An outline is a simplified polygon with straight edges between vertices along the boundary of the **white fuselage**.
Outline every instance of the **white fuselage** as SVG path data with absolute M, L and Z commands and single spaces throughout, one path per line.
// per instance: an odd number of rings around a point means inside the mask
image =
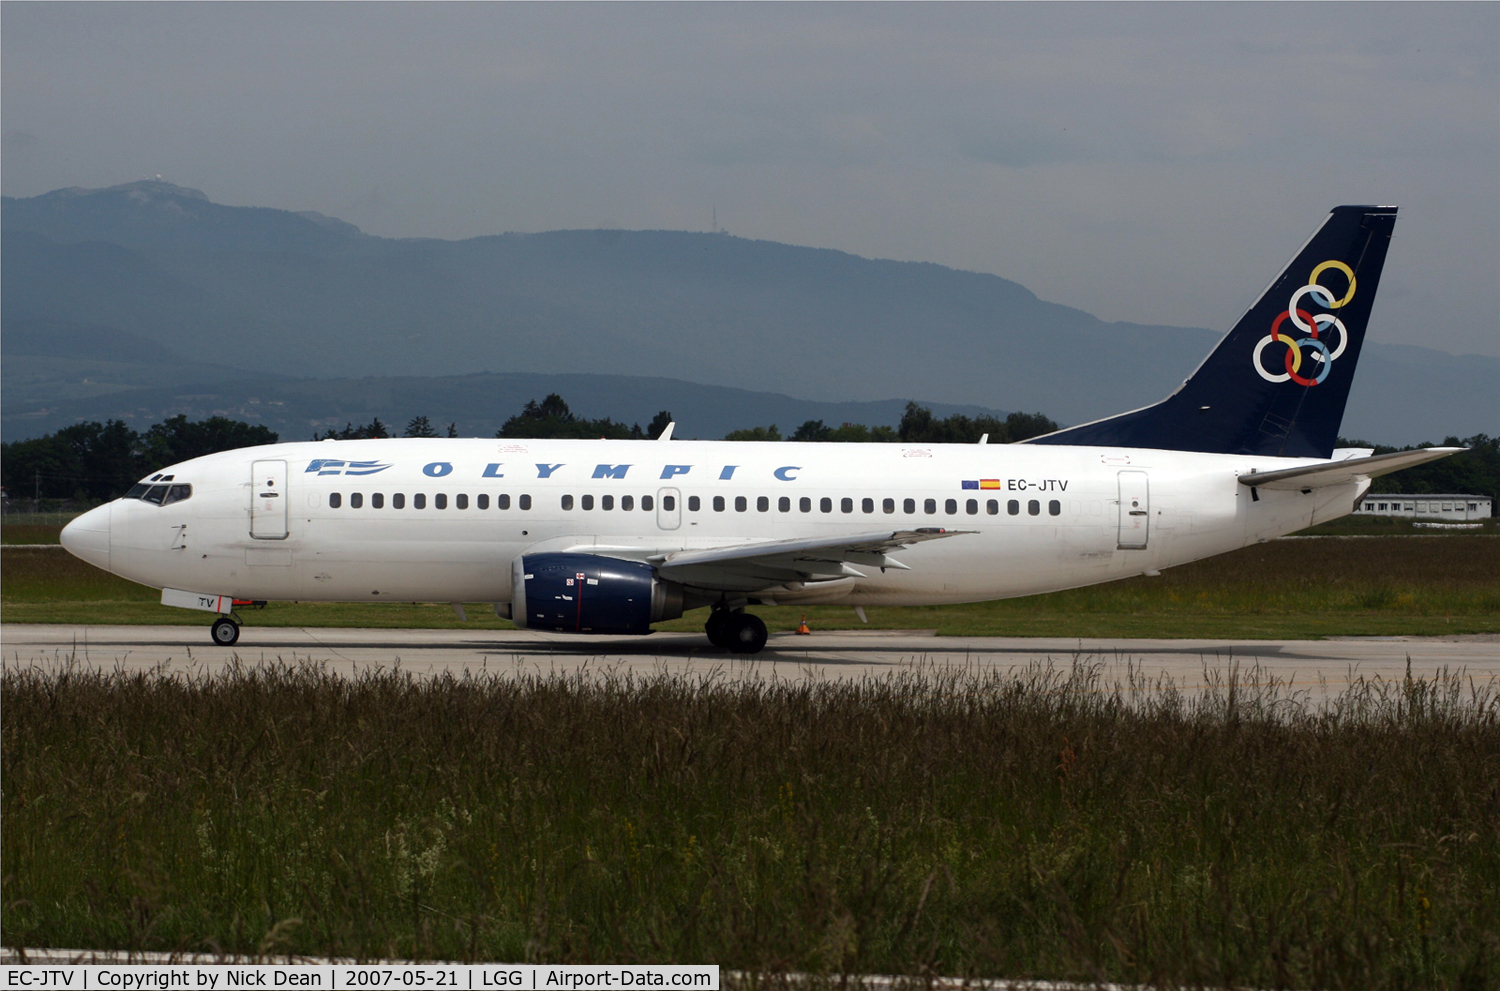
M 69 549 L 117 575 L 151 586 L 266 600 L 508 602 L 516 555 L 572 549 L 642 560 L 665 552 L 757 541 L 933 527 L 974 532 L 911 546 L 892 555 L 910 570 L 859 568 L 856 576 L 768 591 L 761 601 L 915 605 L 988 600 L 1071 588 L 1165 569 L 1348 514 L 1368 481 L 1297 491 L 1252 490 L 1238 476 L 1324 462 L 1316 460 L 1065 446 L 421 439 L 289 443 L 220 453 L 164 469 L 176 484 L 192 485 L 192 497 L 166 505 L 124 498 L 93 511 L 74 532 L 100 534 Z

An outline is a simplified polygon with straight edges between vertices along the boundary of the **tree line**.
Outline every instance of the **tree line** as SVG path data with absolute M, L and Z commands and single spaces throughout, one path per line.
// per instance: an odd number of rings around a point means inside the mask
M 102 501 L 118 497 L 139 479 L 168 465 L 229 449 L 276 443 L 279 435 L 268 428 L 217 416 L 194 422 L 179 414 L 138 433 L 121 420 L 78 423 L 39 438 L 0 444 L 0 483 L 11 498 L 73 499 L 83 501 Z
M 1059 425 L 1041 413 L 1012 413 L 1003 419 L 987 415 L 969 417 L 958 413 L 942 419 L 915 402 L 909 402 L 897 427 L 848 423 L 835 427 L 818 420 L 807 420 L 785 437 L 776 424 L 732 431 L 723 438 L 732 441 L 884 442 L 921 443 L 977 443 L 985 434 L 992 443 L 1012 443 L 1057 430 Z M 494 437 L 514 439 L 644 439 L 658 436 L 674 418 L 670 411 L 660 410 L 645 428 L 607 418 L 591 419 L 575 414 L 561 395 L 553 392 L 540 401 L 530 399 L 519 413 L 506 420 Z M 377 417 L 371 423 L 313 435 L 315 439 L 385 438 L 393 435 Z M 426 416 L 411 419 L 401 437 L 439 437 Z M 458 437 L 456 424 L 448 424 L 447 436 Z
M 940 419 L 930 409 L 909 401 L 897 427 L 845 423 L 837 427 L 828 426 L 821 420 L 808 420 L 784 438 L 776 424 L 730 432 L 724 439 L 735 441 L 773 441 L 913 443 L 977 443 L 985 437 L 994 444 L 1013 443 L 1057 430 L 1059 425 L 1042 414 L 1011 413 L 1004 420 L 987 414 L 972 418 L 958 413 Z
M 1375 478 L 1370 493 L 1432 494 L 1443 493 L 1488 495 L 1500 504 L 1500 438 L 1479 433 L 1467 438 L 1448 436 L 1439 444 L 1426 443 L 1414 446 L 1396 447 L 1340 438 L 1337 443 L 1342 447 L 1373 448 L 1376 455 L 1429 447 L 1468 447 L 1468 452 Z
M 171 464 L 225 450 L 278 442 L 278 434 L 268 428 L 216 416 L 195 422 L 180 414 L 138 433 L 120 420 L 76 424 L 39 438 L 0 444 L 0 480 L 11 499 L 34 497 L 97 502 L 117 497 L 139 479 Z M 973 444 L 985 436 L 994 444 L 1014 443 L 1057 430 L 1059 425 L 1041 413 L 1012 413 L 1003 418 L 986 415 L 938 417 L 929 409 L 909 401 L 896 427 L 844 423 L 836 427 L 810 419 L 785 436 L 775 424 L 732 431 L 724 439 L 734 441 L 874 442 Z M 1470 447 L 1469 453 L 1375 478 L 1371 492 L 1487 494 L 1500 500 L 1500 440 L 1481 433 L 1467 438 L 1446 437 L 1440 446 Z M 540 401 L 529 400 L 520 412 L 506 420 L 495 437 L 513 439 L 641 439 L 657 437 L 674 418 L 668 410 L 659 411 L 646 427 L 605 418 L 591 419 L 575 414 L 561 396 L 553 392 Z M 366 424 L 314 433 L 312 439 L 373 439 L 397 436 L 379 417 Z M 425 415 L 409 419 L 400 437 L 458 437 L 456 422 L 439 429 Z M 1413 450 L 1339 438 L 1339 447 L 1373 447 L 1377 453 Z

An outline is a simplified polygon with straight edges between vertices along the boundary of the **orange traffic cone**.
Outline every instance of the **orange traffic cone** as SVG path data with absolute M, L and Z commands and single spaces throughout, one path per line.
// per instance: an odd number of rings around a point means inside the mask
M 807 635 L 812 633 L 806 623 L 806 617 L 803 613 L 800 625 L 795 631 L 796 634 L 803 635 Z

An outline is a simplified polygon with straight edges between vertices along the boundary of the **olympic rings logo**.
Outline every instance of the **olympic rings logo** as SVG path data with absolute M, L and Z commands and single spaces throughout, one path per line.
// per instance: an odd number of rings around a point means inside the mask
M 1343 323 L 1331 312 L 1313 314 L 1303 302 L 1305 298 L 1324 310 L 1340 310 L 1355 296 L 1356 278 L 1349 266 L 1338 260 L 1327 260 L 1314 267 L 1307 283 L 1291 295 L 1287 309 L 1274 318 L 1268 335 L 1258 342 L 1253 353 L 1253 365 L 1262 378 L 1273 383 L 1293 381 L 1307 388 L 1320 384 L 1327 378 L 1333 362 L 1345 352 L 1349 335 Z M 1341 298 L 1335 298 L 1334 290 L 1318 284 L 1319 277 L 1329 270 L 1337 270 L 1347 279 L 1347 290 Z M 1274 373 L 1267 370 L 1263 358 L 1266 348 L 1278 344 L 1285 345 L 1283 371 Z M 1303 375 L 1304 349 L 1309 351 L 1307 375 Z M 1305 336 L 1294 340 L 1289 331 L 1292 327 Z M 1330 350 L 1329 340 L 1336 330 L 1337 346 Z M 1283 329 L 1288 322 L 1291 328 Z

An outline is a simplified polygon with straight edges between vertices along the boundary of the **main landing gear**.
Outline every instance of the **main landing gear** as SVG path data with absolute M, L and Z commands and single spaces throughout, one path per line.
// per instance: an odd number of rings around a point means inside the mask
M 718 647 L 737 653 L 748 654 L 758 653 L 766 644 L 768 635 L 765 624 L 757 617 L 740 609 L 733 610 L 720 606 L 715 606 L 705 624 L 705 630 L 711 643 Z
M 230 646 L 236 643 L 240 634 L 240 624 L 230 617 L 222 615 L 213 622 L 211 629 L 211 636 L 214 643 L 219 646 Z

